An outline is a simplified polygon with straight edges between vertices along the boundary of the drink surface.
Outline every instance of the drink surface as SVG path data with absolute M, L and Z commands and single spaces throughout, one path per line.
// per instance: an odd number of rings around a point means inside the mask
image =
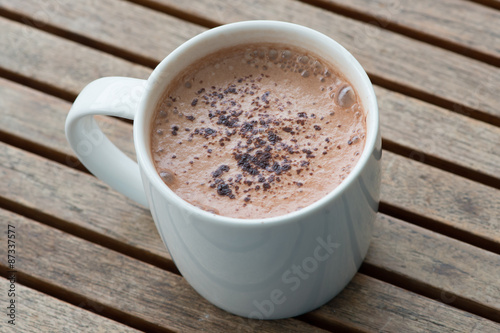
M 339 185 L 357 163 L 365 144 L 366 116 L 354 90 L 337 69 L 307 51 L 278 45 L 245 45 L 222 51 L 198 61 L 177 77 L 166 90 L 152 121 L 151 150 L 155 166 L 163 181 L 180 197 L 199 208 L 221 215 L 240 218 L 263 218 L 283 215 L 305 207 L 322 198 Z

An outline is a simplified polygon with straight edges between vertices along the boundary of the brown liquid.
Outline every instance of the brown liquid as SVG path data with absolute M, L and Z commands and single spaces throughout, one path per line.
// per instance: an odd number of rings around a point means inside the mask
M 168 186 L 180 197 L 198 207 L 221 215 L 240 218 L 264 218 L 282 215 L 302 208 L 322 198 L 340 184 L 357 162 L 365 144 L 366 118 L 354 91 L 340 73 L 321 59 L 302 50 L 276 45 L 248 45 L 222 51 L 199 61 L 175 79 L 167 89 L 155 112 L 151 142 L 152 155 L 158 172 Z

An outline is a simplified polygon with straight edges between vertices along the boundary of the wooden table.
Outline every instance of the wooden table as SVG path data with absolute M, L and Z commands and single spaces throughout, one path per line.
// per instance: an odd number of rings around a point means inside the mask
M 167 332 L 176 331 L 281 332 L 338 331 L 383 332 L 500 332 L 500 2 L 496 0 L 418 0 L 310 0 L 302 1 L 280 0 L 185 1 L 165 0 L 74 0 L 0 0 L 0 200 L 1 332 Z M 382 200 L 369 253 L 359 272 L 343 292 L 325 306 L 297 318 L 274 321 L 253 321 L 233 316 L 213 306 L 198 295 L 179 274 L 158 235 L 149 212 L 114 191 L 84 170 L 67 144 L 64 132 L 65 117 L 77 93 L 89 82 L 103 76 L 147 77 L 154 66 L 179 44 L 212 26 L 248 19 L 275 19 L 298 23 L 319 30 L 340 42 L 361 62 L 375 85 L 380 107 L 384 149 Z M 130 156 L 134 155 L 130 123 L 101 116 L 98 120 L 107 134 Z M 8 323 L 11 302 L 15 301 L 15 326 Z M 15 274 L 15 284 L 6 279 Z M 10 259 L 8 249 L 16 250 Z M 16 296 L 8 296 L 13 287 Z

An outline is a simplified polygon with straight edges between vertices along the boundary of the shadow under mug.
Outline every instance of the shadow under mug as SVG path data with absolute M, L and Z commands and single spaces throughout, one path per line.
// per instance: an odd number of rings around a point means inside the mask
M 356 273 L 366 255 L 379 202 L 381 146 L 378 109 L 372 85 L 364 70 L 351 54 L 335 41 L 312 29 L 289 23 L 274 21 L 245 21 L 221 26 L 207 31 L 187 41 L 166 57 L 155 69 L 148 80 L 117 77 L 102 78 L 88 84 L 74 102 L 66 121 L 66 134 L 71 146 L 84 165 L 95 175 L 123 194 L 150 209 L 158 231 L 180 272 L 195 290 L 212 303 L 227 311 L 244 317 L 260 319 L 275 319 L 299 315 L 325 304 L 343 289 Z M 239 219 L 216 215 L 195 207 L 174 194 L 163 182 L 154 168 L 150 148 L 151 119 L 157 104 L 169 82 L 180 72 L 198 59 L 222 49 L 241 44 L 253 44 L 276 43 L 299 47 L 311 51 L 339 69 L 356 89 L 366 114 L 367 130 L 365 147 L 358 162 L 346 179 L 333 191 L 318 201 L 298 211 L 281 216 L 263 219 Z M 133 131 L 138 163 L 133 161 L 111 143 L 96 124 L 93 115 L 111 115 L 134 120 Z

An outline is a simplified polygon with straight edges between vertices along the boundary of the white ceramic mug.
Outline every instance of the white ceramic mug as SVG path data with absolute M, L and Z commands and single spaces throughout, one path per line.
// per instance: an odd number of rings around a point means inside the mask
M 296 316 L 314 309 L 326 303 L 344 288 L 357 271 L 367 251 L 379 202 L 381 146 L 378 109 L 373 88 L 365 72 L 352 55 L 332 39 L 316 31 L 295 24 L 273 21 L 247 21 L 217 27 L 190 39 L 170 54 L 160 63 L 147 80 L 115 77 L 98 79 L 85 87 L 74 103 L 66 120 L 66 132 L 69 142 L 83 164 L 94 174 L 122 193 L 150 209 L 160 235 L 181 273 L 196 291 L 215 305 L 237 315 L 260 319 L 273 319 Z M 200 58 L 224 48 L 247 43 L 277 43 L 300 47 L 311 51 L 338 68 L 355 87 L 367 115 L 367 131 L 365 148 L 358 162 L 346 179 L 335 189 L 320 200 L 298 211 L 281 216 L 263 219 L 239 219 L 216 215 L 195 207 L 174 194 L 161 179 L 155 169 L 150 152 L 151 118 L 161 95 L 171 80 L 181 71 Z M 134 140 L 138 164 L 129 159 L 105 137 L 94 121 L 93 115 L 110 115 L 133 119 Z

